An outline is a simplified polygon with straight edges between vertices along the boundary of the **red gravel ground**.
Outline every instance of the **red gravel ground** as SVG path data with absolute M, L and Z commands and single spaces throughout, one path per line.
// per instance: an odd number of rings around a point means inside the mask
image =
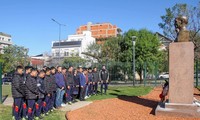
M 200 119 L 194 118 L 181 118 L 173 117 L 159 116 L 155 116 L 155 109 L 158 103 L 159 99 L 158 95 L 161 93 L 161 88 L 154 88 L 148 95 L 137 97 L 119 96 L 118 98 L 102 100 L 98 100 L 87 106 L 74 111 L 68 112 L 66 117 L 70 120 L 200 120 Z M 200 91 L 196 89 L 194 90 L 196 98 L 200 99 L 199 94 L 200 96 Z

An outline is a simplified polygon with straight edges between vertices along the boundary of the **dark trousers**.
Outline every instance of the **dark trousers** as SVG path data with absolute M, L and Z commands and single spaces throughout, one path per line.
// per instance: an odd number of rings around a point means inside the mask
M 35 113 L 36 117 L 39 117 L 40 116 L 42 112 L 43 102 L 43 98 L 38 98 L 38 100 L 37 100 L 35 105 L 36 115 Z
M 21 111 L 22 104 L 22 100 L 24 99 L 20 98 L 14 98 L 14 103 L 13 112 L 15 119 L 16 120 L 20 120 L 21 118 L 21 113 L 22 109 Z
M 82 89 L 82 87 L 80 87 L 80 100 L 84 100 L 85 94 L 85 87 L 86 89 L 85 85 Z
M 67 95 L 66 98 L 67 102 L 71 102 L 73 98 L 73 87 L 74 86 L 70 85 L 70 89 L 65 90 L 67 91 Z
M 104 90 L 105 95 L 108 88 L 108 84 L 106 83 L 101 83 L 101 94 L 102 94 L 104 88 Z
M 93 85 L 93 93 L 97 94 L 98 87 L 98 83 L 96 81 Z
M 88 95 L 92 95 L 93 91 L 93 84 L 92 83 L 88 85 Z
M 56 92 L 54 92 L 52 93 L 51 102 L 50 109 L 54 109 L 52 108 L 55 107 L 55 102 L 56 96 Z
M 34 119 L 35 107 L 35 100 L 33 99 L 29 99 L 27 100 L 28 106 L 28 120 L 33 120 Z
M 28 111 L 27 106 L 27 101 L 24 97 L 23 99 L 22 108 L 22 116 L 24 119 L 27 115 L 27 109 Z
M 43 109 L 44 113 L 46 113 L 50 110 L 51 100 L 51 96 L 46 95 L 43 103 Z

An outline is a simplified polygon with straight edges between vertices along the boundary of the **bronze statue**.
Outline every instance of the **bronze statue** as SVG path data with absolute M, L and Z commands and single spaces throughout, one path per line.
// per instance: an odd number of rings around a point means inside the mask
M 185 16 L 180 16 L 176 18 L 175 17 L 174 27 L 175 25 L 175 30 L 177 34 L 177 38 L 176 38 L 175 42 L 189 42 L 189 32 L 186 28 L 186 26 L 188 23 L 188 18 Z

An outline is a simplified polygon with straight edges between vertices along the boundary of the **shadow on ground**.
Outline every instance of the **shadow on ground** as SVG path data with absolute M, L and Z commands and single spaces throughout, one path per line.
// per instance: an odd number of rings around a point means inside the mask
M 158 101 L 151 100 L 143 98 L 136 96 L 130 96 L 122 95 L 118 95 L 114 93 L 110 93 L 110 95 L 114 95 L 118 97 L 117 98 L 125 101 L 132 102 L 137 104 L 142 105 L 146 107 L 152 108 L 151 112 L 149 113 L 155 115 L 155 110 L 158 104 Z

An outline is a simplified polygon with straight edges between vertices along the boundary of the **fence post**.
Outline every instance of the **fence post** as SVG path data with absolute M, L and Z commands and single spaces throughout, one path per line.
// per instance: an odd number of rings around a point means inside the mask
M 154 63 L 154 67 L 155 65 L 154 70 L 155 81 L 154 85 L 155 84 L 156 87 L 157 83 L 157 65 L 155 61 Z
M 198 59 L 196 62 L 196 87 L 198 87 Z
M 146 86 L 146 72 L 147 66 L 145 61 L 144 64 L 144 77 L 143 75 L 144 82 L 144 86 Z
M 2 104 L 2 63 L 0 63 L 0 104 Z

